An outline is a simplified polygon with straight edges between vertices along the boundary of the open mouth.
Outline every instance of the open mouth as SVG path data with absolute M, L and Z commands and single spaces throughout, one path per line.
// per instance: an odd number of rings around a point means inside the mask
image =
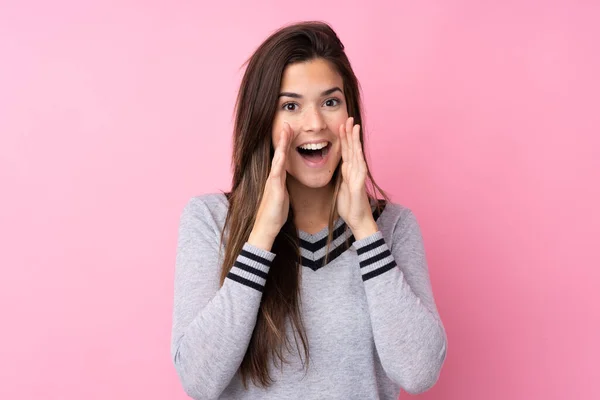
M 331 142 L 324 142 L 317 144 L 309 144 L 300 146 L 296 148 L 296 149 L 302 157 L 308 161 L 312 162 L 317 163 L 322 160 L 326 157 L 331 147 Z

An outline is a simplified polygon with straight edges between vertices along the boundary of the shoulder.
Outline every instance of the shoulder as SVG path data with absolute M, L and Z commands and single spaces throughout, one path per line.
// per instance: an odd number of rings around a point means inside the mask
M 226 195 L 222 193 L 210 193 L 191 197 L 187 202 L 182 210 L 180 218 L 182 226 L 201 226 L 218 231 L 222 229 L 228 210 L 229 204 Z
M 186 204 L 183 211 L 194 214 L 203 213 L 217 214 L 227 213 L 229 205 L 227 198 L 224 193 L 210 193 L 206 194 L 191 197 Z
M 397 224 L 406 222 L 411 219 L 415 219 L 415 216 L 412 210 L 408 207 L 398 203 L 394 202 L 388 202 L 384 200 L 380 200 L 380 204 L 384 207 L 379 218 L 381 220 L 387 224 L 397 225 Z
M 410 235 L 416 235 L 420 236 L 420 228 L 416 217 L 412 209 L 404 205 L 393 202 L 384 202 L 385 206 L 378 219 L 377 222 L 384 235 L 390 238 L 394 237 Z

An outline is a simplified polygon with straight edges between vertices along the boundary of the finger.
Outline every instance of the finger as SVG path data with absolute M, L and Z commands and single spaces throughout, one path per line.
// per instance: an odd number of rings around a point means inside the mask
M 347 119 L 345 128 L 346 132 L 347 142 L 348 154 L 347 152 L 348 157 L 348 161 L 352 161 L 353 157 L 353 144 L 351 138 L 352 140 L 352 128 L 354 120 L 354 119 L 355 118 L 351 117 Z
M 354 153 L 355 161 L 359 163 L 362 159 L 362 148 L 360 138 L 360 131 L 361 127 L 358 124 L 353 127 L 352 136 Z
M 341 146 L 342 155 L 342 159 L 345 163 L 346 162 L 348 158 L 347 142 L 346 129 L 346 123 L 341 123 L 339 129 L 339 135 Z
M 271 171 L 271 176 L 276 177 L 280 175 L 282 170 L 285 163 L 285 151 L 284 149 L 288 141 L 287 137 L 288 137 L 287 131 L 284 129 L 281 133 L 275 151 L 272 164 Z
M 281 151 L 282 157 L 280 165 L 279 175 L 282 179 L 282 184 L 286 185 L 285 184 L 286 176 L 286 161 L 288 157 L 291 146 L 293 136 L 293 132 L 290 126 L 287 122 L 284 122 L 284 129 L 282 135 L 280 139 L 281 145 Z
M 279 149 L 277 149 L 273 158 L 270 174 L 270 177 L 278 177 L 280 173 L 281 167 L 281 160 L 282 158 Z
M 284 122 L 284 130 L 287 132 L 286 137 L 286 141 L 283 149 L 286 156 L 286 158 L 289 153 L 289 151 L 291 147 L 291 144 L 293 136 L 293 130 L 292 130 L 290 125 L 286 122 Z

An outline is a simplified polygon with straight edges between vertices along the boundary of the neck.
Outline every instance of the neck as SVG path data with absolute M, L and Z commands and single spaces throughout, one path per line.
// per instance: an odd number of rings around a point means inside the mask
M 328 223 L 330 210 L 332 205 L 334 189 L 333 182 L 324 187 L 318 188 L 311 188 L 303 185 L 288 175 L 287 186 L 291 201 L 292 208 L 294 212 L 294 222 L 298 228 L 309 233 L 316 232 L 325 227 Z

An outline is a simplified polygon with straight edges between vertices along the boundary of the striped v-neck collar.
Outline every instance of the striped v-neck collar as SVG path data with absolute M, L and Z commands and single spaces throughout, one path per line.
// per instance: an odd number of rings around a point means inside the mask
M 325 266 L 325 258 L 327 251 L 327 241 L 329 233 L 328 227 L 326 227 L 314 234 L 310 234 L 304 231 L 298 230 L 299 241 L 302 265 L 309 268 L 314 271 Z M 327 263 L 330 263 L 348 249 L 354 243 L 355 239 L 351 231 L 347 226 L 345 222 L 340 218 L 334 223 L 333 230 L 332 240 L 329 247 L 329 255 Z M 380 211 L 376 206 L 373 212 L 373 216 L 376 222 L 386 205 L 384 200 L 379 200 Z

